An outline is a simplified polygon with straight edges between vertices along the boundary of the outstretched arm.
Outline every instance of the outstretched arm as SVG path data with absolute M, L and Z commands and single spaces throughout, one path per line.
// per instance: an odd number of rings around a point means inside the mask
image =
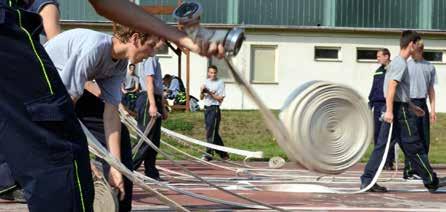
M 123 25 L 134 28 L 138 30 L 160 36 L 194 52 L 199 54 L 208 56 L 215 55 L 221 58 L 224 56 L 224 50 L 223 45 L 215 42 L 209 44 L 200 40 L 196 43 L 183 32 L 172 26 L 167 25 L 162 21 L 154 16 L 144 11 L 143 9 L 127 0 L 89 0 L 98 14 Z

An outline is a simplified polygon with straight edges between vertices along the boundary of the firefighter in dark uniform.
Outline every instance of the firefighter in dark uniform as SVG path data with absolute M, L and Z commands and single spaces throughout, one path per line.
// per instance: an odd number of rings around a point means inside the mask
M 376 145 L 379 134 L 381 127 L 382 122 L 380 121 L 381 113 L 382 113 L 386 103 L 383 91 L 384 80 L 386 72 L 387 66 L 390 62 L 390 57 L 391 55 L 389 49 L 383 48 L 385 49 L 379 49 L 377 53 L 377 61 L 381 66 L 376 70 L 374 74 L 372 87 L 370 91 L 369 97 L 369 107 L 373 110 L 374 120 L 374 144 Z M 393 170 L 394 168 L 393 162 L 395 158 L 394 143 L 393 143 L 390 148 L 389 152 L 385 166 L 385 170 Z
M 2 74 L 0 81 L 0 154 L 4 162 L 8 164 L 12 176 L 24 190 L 24 194 L 30 211 L 92 211 L 94 193 L 86 139 L 76 118 L 72 102 L 53 64 L 43 48 L 39 43 L 39 35 L 42 29 L 41 19 L 39 15 L 25 11 L 32 1 L 0 0 L 0 51 Z

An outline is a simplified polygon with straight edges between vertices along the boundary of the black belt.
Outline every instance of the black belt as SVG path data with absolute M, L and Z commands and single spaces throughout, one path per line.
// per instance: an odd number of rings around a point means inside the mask
M 427 101 L 427 98 L 413 98 L 410 100 L 415 101 L 421 101 L 419 102 L 423 101 Z
M 205 109 L 210 108 L 217 108 L 221 107 L 218 105 L 211 105 L 209 106 L 204 106 Z

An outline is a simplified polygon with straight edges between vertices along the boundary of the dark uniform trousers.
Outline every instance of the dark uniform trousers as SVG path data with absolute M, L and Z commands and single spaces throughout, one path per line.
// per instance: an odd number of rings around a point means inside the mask
M 24 190 L 29 210 L 33 212 L 40 211 L 77 211 L 92 211 L 94 194 L 87 142 L 75 115 L 72 102 L 53 64 L 43 48 L 37 40 L 41 27 L 41 19 L 39 15 L 0 5 L 0 31 L 0 139 L 0 154 L 8 165 L 14 178 Z
M 438 184 L 438 179 L 435 172 L 432 169 L 428 160 L 426 152 L 416 124 L 417 118 L 413 112 L 409 112 L 407 103 L 399 103 L 395 102 L 394 109 L 393 135 L 394 137 L 402 148 L 405 155 L 410 161 L 412 168 L 422 177 L 425 188 L 435 188 Z M 384 152 L 390 128 L 390 124 L 386 123 L 382 123 L 381 130 L 378 139 L 378 141 L 365 168 L 364 173 L 361 177 L 361 181 L 362 185 L 367 185 L 371 183 L 372 179 L 375 175 L 383 157 Z
M 372 108 L 373 106 L 374 124 L 374 144 L 376 145 L 378 140 L 381 128 L 381 126 L 383 123 L 380 119 L 383 112 L 385 112 L 385 108 L 386 104 L 385 101 L 374 101 L 376 102 L 371 102 Z M 392 139 L 392 143 L 391 143 L 386 162 L 387 167 L 388 166 L 392 166 L 393 168 L 393 164 L 395 160 L 395 143 L 396 143 L 394 139 Z
M 104 107 L 104 103 L 98 98 L 92 94 L 87 91 L 85 91 L 82 97 L 77 101 L 76 106 L 76 113 L 79 118 L 82 122 L 102 145 L 106 148 L 106 141 L 104 127 L 103 117 Z M 120 144 L 121 152 L 121 161 L 128 169 L 133 170 L 131 151 L 130 135 L 128 130 L 126 126 L 122 124 L 121 131 L 121 140 Z M 124 199 L 119 201 L 119 212 L 126 212 L 131 211 L 132 204 L 133 184 L 130 180 L 124 177 L 124 186 L 125 194 Z M 98 159 L 102 164 L 106 178 L 108 178 L 110 167 L 104 160 Z
M 156 162 L 157 152 L 145 143 L 144 143 L 133 157 L 133 167 L 136 171 L 141 165 L 144 160 L 145 175 L 149 177 L 154 179 L 159 178 L 159 172 L 156 167 Z M 147 92 L 143 91 L 138 96 L 136 103 L 137 118 L 138 128 L 143 132 L 144 132 L 151 118 L 148 111 L 150 106 L 148 101 Z M 160 147 L 161 131 L 161 118 L 157 118 L 155 123 L 148 135 L 148 137 L 158 148 Z M 163 108 L 163 102 L 162 96 L 155 95 L 155 101 L 158 112 L 162 114 Z
M 415 105 L 421 108 L 425 113 L 426 114 L 422 117 L 417 117 L 416 124 L 417 130 L 418 128 L 419 135 L 422 140 L 423 145 L 427 155 L 428 155 L 430 147 L 430 117 L 428 107 L 426 103 L 426 99 L 412 99 L 411 102 Z M 412 167 L 410 160 L 407 159 L 409 158 L 405 158 L 405 163 L 404 176 L 408 176 L 412 175 L 416 173 Z
M 221 111 L 219 106 L 217 105 L 214 105 L 210 106 L 205 106 L 205 118 L 206 138 L 207 142 L 213 144 L 221 146 L 224 146 L 224 144 L 219 132 L 221 117 Z M 225 152 L 219 151 L 220 150 L 215 150 L 220 157 L 223 158 L 228 156 L 229 155 Z M 214 149 L 208 148 L 207 148 L 206 152 L 211 155 L 215 154 L 214 153 Z

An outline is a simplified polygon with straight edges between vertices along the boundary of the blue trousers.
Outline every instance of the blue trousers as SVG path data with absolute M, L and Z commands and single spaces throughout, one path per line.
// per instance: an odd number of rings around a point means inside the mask
M 72 101 L 65 88 L 52 62 L 37 39 L 40 32 L 41 20 L 39 15 L 7 7 L 4 19 L 5 23 L 0 23 L 0 73 L 0 154 L 9 166 L 12 176 L 24 190 L 29 210 L 33 212 L 50 211 L 58 212 L 63 211 L 92 211 L 94 193 L 91 172 L 87 142 L 75 115 Z
M 408 104 L 395 102 L 393 114 L 394 114 L 393 135 L 392 135 L 397 141 L 401 147 L 405 155 L 410 161 L 414 170 L 422 177 L 425 187 L 430 188 L 435 188 L 438 184 L 438 179 L 430 164 L 421 138 L 420 138 L 416 123 L 417 118 L 414 113 L 410 112 L 408 109 Z M 379 134 L 377 143 L 365 168 L 364 173 L 361 177 L 361 181 L 362 185 L 367 185 L 371 183 L 372 179 L 375 175 L 383 157 L 386 144 L 390 128 L 390 124 L 386 123 L 383 123 Z

